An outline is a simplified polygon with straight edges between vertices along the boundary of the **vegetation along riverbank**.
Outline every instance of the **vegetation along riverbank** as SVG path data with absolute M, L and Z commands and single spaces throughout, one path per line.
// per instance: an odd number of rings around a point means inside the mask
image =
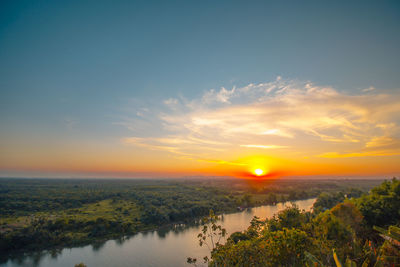
M 217 213 L 238 211 L 238 207 L 247 207 L 308 198 L 321 195 L 321 199 L 344 199 L 345 195 L 359 196 L 380 182 L 376 180 L 295 180 L 287 179 L 250 183 L 246 180 L 232 179 L 179 179 L 149 180 L 110 180 L 76 179 L 72 180 L 52 179 L 0 179 L 0 248 L 3 261 L 9 258 L 11 254 L 19 252 L 77 246 L 134 234 L 138 232 L 157 228 L 166 224 L 189 221 L 204 216 L 212 209 Z

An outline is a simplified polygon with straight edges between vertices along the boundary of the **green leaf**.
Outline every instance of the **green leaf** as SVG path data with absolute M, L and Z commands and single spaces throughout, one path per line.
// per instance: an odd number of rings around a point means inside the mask
M 345 267 L 357 267 L 356 263 L 348 258 L 347 258 L 345 263 Z

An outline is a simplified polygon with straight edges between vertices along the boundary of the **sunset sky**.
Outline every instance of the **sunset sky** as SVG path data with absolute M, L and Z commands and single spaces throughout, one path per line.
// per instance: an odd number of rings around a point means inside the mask
M 400 3 L 395 1 L 185 1 L 0 1 L 0 177 L 148 177 L 225 176 L 246 177 L 257 169 L 263 170 L 266 177 L 297 176 L 399 176 L 400 169 Z

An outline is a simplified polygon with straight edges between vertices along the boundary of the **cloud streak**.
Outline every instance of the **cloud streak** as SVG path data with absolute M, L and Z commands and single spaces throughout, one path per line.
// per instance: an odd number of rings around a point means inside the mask
M 252 148 L 269 149 L 273 149 L 288 148 L 288 146 L 272 145 L 239 145 L 242 147 Z
M 141 134 L 148 131 L 150 138 L 142 134 L 122 139 L 124 143 L 144 147 L 155 150 L 163 150 L 176 155 L 186 155 L 194 159 L 215 158 L 214 162 L 223 162 L 229 158 L 229 151 L 245 151 L 257 149 L 265 151 L 270 155 L 282 153 L 283 148 L 285 155 L 299 155 L 329 158 L 398 155 L 400 133 L 399 128 L 400 96 L 395 93 L 380 93 L 377 88 L 362 90 L 360 94 L 349 94 L 330 87 L 318 86 L 311 83 L 286 80 L 278 77 L 275 81 L 217 90 L 206 91 L 202 96 L 196 99 L 172 98 L 165 100 L 163 108 L 146 113 L 148 117 L 142 115 L 120 123 L 134 130 L 136 125 L 146 125 L 145 121 L 153 121 L 159 125 L 148 125 L 148 129 L 140 129 Z M 161 130 L 154 135 L 152 128 Z

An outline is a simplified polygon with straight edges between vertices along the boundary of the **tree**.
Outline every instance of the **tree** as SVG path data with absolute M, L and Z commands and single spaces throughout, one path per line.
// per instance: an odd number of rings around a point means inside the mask
M 295 266 L 304 266 L 305 262 L 305 252 L 309 243 L 309 242 L 306 232 L 296 229 L 291 229 L 283 228 L 282 230 L 271 232 L 267 232 L 253 239 L 240 241 L 236 243 L 230 242 L 216 249 L 212 253 L 212 257 L 211 266 Z
M 294 204 L 292 204 L 292 205 L 279 212 L 279 213 L 275 215 L 269 220 L 267 224 L 268 226 L 268 230 L 273 231 L 280 230 L 284 228 L 300 228 L 305 224 L 307 219 L 304 212 L 303 212 Z
M 400 219 L 400 180 L 394 178 L 390 181 L 385 181 L 379 186 L 372 189 L 370 194 L 362 196 L 362 197 L 354 201 L 356 205 L 359 209 L 363 215 L 367 224 L 371 227 L 375 225 L 378 226 L 385 226 L 397 224 Z
M 217 225 L 217 221 L 219 220 L 219 216 L 214 214 L 213 210 L 210 209 L 209 216 L 202 218 L 202 231 L 197 235 L 200 246 L 206 245 L 209 250 L 212 254 L 213 251 L 221 246 L 220 242 L 227 234 L 226 230 L 221 225 Z M 189 257 L 187 259 L 187 263 L 196 265 L 197 259 Z M 211 262 L 207 255 L 203 258 L 205 263 Z
M 318 197 L 316 201 L 313 206 L 313 208 L 314 212 L 319 213 L 331 208 L 340 203 L 345 199 L 345 195 L 341 192 L 334 193 L 330 193 L 322 192 Z
M 363 220 L 363 217 L 361 213 L 358 209 L 353 203 L 347 201 L 337 205 L 331 209 L 332 214 L 336 216 L 339 219 L 345 224 L 349 226 L 358 233 L 360 233 L 361 229 L 361 224 Z

